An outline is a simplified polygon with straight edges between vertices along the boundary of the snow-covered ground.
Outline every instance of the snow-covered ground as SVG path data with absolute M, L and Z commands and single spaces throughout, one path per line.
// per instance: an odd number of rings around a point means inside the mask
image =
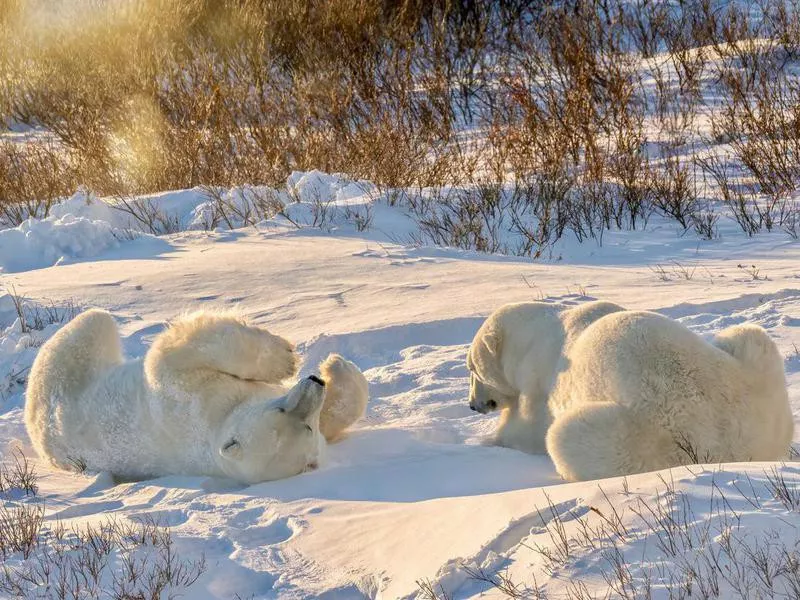
M 730 577 L 717 580 L 718 596 L 741 597 L 765 588 L 755 567 L 744 579 L 723 567 L 767 551 L 769 557 L 800 544 L 800 513 L 775 499 L 773 465 L 745 464 L 693 467 L 606 481 L 563 484 L 547 458 L 483 444 L 497 418 L 475 414 L 467 407 L 466 349 L 483 318 L 504 302 L 530 300 L 577 303 L 593 298 L 612 300 L 630 308 L 658 310 L 706 336 L 735 323 L 750 322 L 765 326 L 783 353 L 794 414 L 800 411 L 800 244 L 781 233 L 745 238 L 734 224 L 720 223 L 721 239 L 702 242 L 653 217 L 645 231 L 607 233 L 601 245 L 563 240 L 547 262 L 406 244 L 414 222 L 366 186 L 316 174 L 288 181 L 293 198 L 283 216 L 231 231 L 202 231 L 206 199 L 196 190 L 166 193 L 152 199 L 189 231 L 159 236 L 131 232 L 132 224 L 104 203 L 80 193 L 55 210 L 50 218 L 0 232 L 0 275 L 3 287 L 29 298 L 28 310 L 38 312 L 46 328 L 23 333 L 10 295 L 0 296 L 0 447 L 7 453 L 16 445 L 32 456 L 22 420 L 24 378 L 39 346 L 75 308 L 99 306 L 118 315 L 128 356 L 140 356 L 171 316 L 195 308 L 236 308 L 251 320 L 295 341 L 304 357 L 303 375 L 331 351 L 340 352 L 364 370 L 372 393 L 367 415 L 346 438 L 330 447 L 329 462 L 320 469 L 285 480 L 244 487 L 220 480 L 178 476 L 116 485 L 105 474 L 64 474 L 37 463 L 48 520 L 83 524 L 111 515 L 131 519 L 150 517 L 171 528 L 180 554 L 190 559 L 204 555 L 209 568 L 186 595 L 191 598 L 337 598 L 426 596 L 425 588 L 457 598 L 504 595 L 481 577 L 503 586 L 508 577 L 530 598 L 539 587 L 551 597 L 579 597 L 582 587 L 642 598 L 649 580 L 655 597 L 665 597 L 693 577 L 694 592 L 715 560 Z M 780 573 L 771 573 L 776 596 L 786 593 L 799 568 L 787 559 Z M 800 486 L 800 469 L 791 464 L 776 467 L 790 488 Z M 371 226 L 361 233 L 353 215 L 369 213 Z M 328 211 L 323 228 L 304 226 L 317 220 L 320 205 Z

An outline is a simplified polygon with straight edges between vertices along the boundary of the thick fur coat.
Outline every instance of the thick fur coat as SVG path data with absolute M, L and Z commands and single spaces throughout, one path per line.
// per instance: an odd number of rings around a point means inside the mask
M 117 327 L 110 313 L 92 309 L 78 316 L 43 346 L 32 367 L 26 396 L 25 423 L 36 451 L 57 467 L 71 469 L 80 464 L 90 469 L 108 471 L 120 479 L 132 480 L 172 474 L 226 476 L 248 483 L 279 479 L 315 467 L 324 457 L 326 438 L 334 439 L 364 414 L 368 396 L 367 382 L 355 365 L 333 354 L 320 367 L 320 377 L 310 377 L 289 388 L 282 383 L 295 374 L 298 360 L 292 345 L 284 339 L 229 315 L 200 312 L 179 319 L 158 336 L 143 359 L 125 361 Z
M 563 355 L 590 324 L 608 314 L 624 310 L 620 305 L 599 301 L 568 308 L 548 303 L 536 302 L 508 304 L 495 311 L 484 323 L 475 336 L 467 357 L 471 380 L 469 404 L 472 409 L 482 413 L 501 410 L 501 418 L 493 443 L 536 454 L 545 452 L 545 435 L 552 421 L 548 401 L 558 374 L 564 368 Z
M 575 309 L 549 311 L 529 305 L 508 305 L 492 315 L 473 341 L 468 362 L 474 380 L 502 393 L 503 416 L 496 443 L 535 453 L 548 452 L 561 476 L 568 480 L 585 480 L 659 469 L 689 463 L 784 459 L 788 454 L 794 427 L 789 405 L 781 354 L 763 329 L 752 324 L 730 327 L 708 342 L 678 323 L 656 313 L 612 310 L 598 316 L 599 303 L 591 303 Z M 581 309 L 591 318 L 577 318 L 578 328 L 570 327 L 570 312 Z

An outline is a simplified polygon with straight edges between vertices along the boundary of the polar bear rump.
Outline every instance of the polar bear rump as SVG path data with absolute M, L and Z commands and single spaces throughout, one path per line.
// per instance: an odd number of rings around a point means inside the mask
M 724 462 L 785 459 L 788 454 L 794 427 L 786 389 L 782 357 L 764 330 L 751 324 L 724 329 L 710 344 L 677 322 L 655 313 L 621 312 L 604 317 L 590 326 L 576 342 L 568 357 L 569 366 L 551 398 L 554 420 L 546 434 L 546 447 L 559 473 L 567 480 L 595 479 L 700 462 Z

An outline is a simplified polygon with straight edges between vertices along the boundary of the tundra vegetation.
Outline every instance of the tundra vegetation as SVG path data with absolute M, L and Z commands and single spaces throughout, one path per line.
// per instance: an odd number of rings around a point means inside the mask
M 555 3 L 514 0 L 455 3 L 447 1 L 331 0 L 327 2 L 143 0 L 109 3 L 47 3 L 34 0 L 3 0 L 0 16 L 0 119 L 10 130 L 0 145 L 0 212 L 7 223 L 47 214 L 53 202 L 83 185 L 134 213 L 143 212 L 134 195 L 159 190 L 205 186 L 212 191 L 241 184 L 280 184 L 292 170 L 320 169 L 374 182 L 383 201 L 403 204 L 419 223 L 419 242 L 538 257 L 565 234 L 601 242 L 605 230 L 643 228 L 653 215 L 661 215 L 703 238 L 715 238 L 720 217 L 732 217 L 748 235 L 779 230 L 798 236 L 800 206 L 793 196 L 800 173 L 800 86 L 793 70 L 800 50 L 800 19 L 796 0 L 760 0 L 755 4 L 701 0 L 672 3 L 650 0 L 573 0 Z M 502 246 L 503 233 L 513 231 L 519 240 L 513 248 Z M 260 200 L 264 212 L 280 210 L 274 201 Z

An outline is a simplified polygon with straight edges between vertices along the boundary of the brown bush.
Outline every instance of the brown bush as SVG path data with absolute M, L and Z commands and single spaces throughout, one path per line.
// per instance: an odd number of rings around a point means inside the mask
M 641 228 L 654 209 L 675 218 L 683 227 L 703 221 L 691 212 L 704 203 L 686 200 L 686 195 L 725 199 L 725 190 L 701 187 L 693 170 L 651 158 L 650 147 L 675 158 L 686 145 L 731 141 L 732 154 L 756 181 L 757 225 L 743 224 L 746 231 L 784 227 L 796 221 L 786 195 L 796 186 L 796 84 L 786 66 L 800 48 L 799 19 L 778 0 L 763 0 L 763 19 L 734 2 L 720 12 L 711 0 L 695 0 L 674 5 L 646 1 L 580 0 L 549 4 L 519 0 L 469 2 L 362 0 L 286 2 L 282 0 L 140 0 L 128 3 L 61 3 L 49 8 L 32 0 L 7 0 L 0 25 L 0 113 L 8 123 L 26 124 L 48 132 L 56 141 L 43 146 L 35 134 L 22 160 L 16 150 L 3 148 L 0 189 L 3 206 L 33 201 L 39 213 L 80 181 L 100 194 L 122 197 L 169 188 L 282 183 L 292 170 L 320 169 L 372 180 L 382 189 L 446 185 L 478 186 L 488 178 L 491 182 L 566 180 L 578 184 L 553 214 L 558 222 L 541 226 L 558 236 L 567 229 L 592 238 L 608 227 Z M 706 141 L 695 128 L 705 112 L 714 118 L 714 136 Z M 723 106 L 707 105 L 702 90 L 718 81 Z M 473 245 L 491 249 L 498 245 L 479 236 Z M 30 210 L 14 208 L 14 221 Z M 462 211 L 460 199 L 449 210 Z

